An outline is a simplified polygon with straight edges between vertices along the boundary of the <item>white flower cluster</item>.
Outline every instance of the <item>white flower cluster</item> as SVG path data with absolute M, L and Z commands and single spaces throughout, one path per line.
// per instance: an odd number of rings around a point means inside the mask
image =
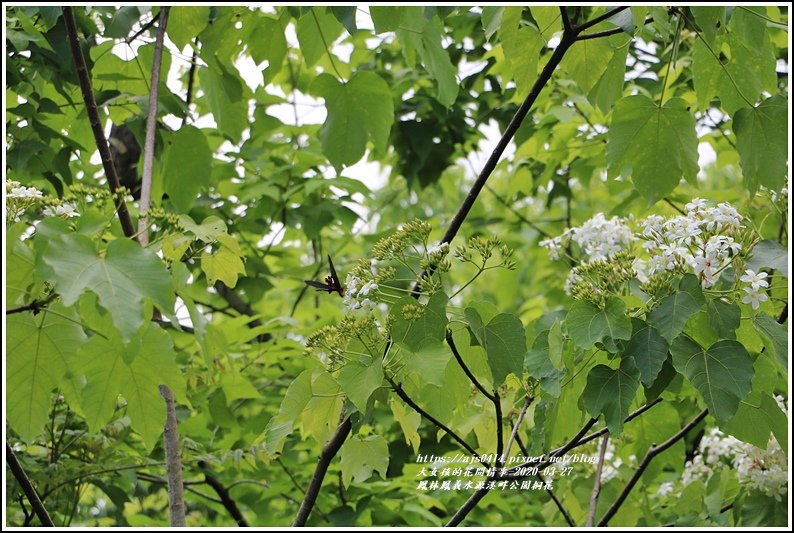
M 79 216 L 79 214 L 76 210 L 75 204 L 71 203 L 63 203 L 58 205 L 53 208 L 48 206 L 44 208 L 43 213 L 46 216 L 62 216 L 68 218 Z
M 713 472 L 731 466 L 736 469 L 737 477 L 740 483 L 761 491 L 779 500 L 788 492 L 788 473 L 787 456 L 780 446 L 774 435 L 770 436 L 766 449 L 761 449 L 730 436 L 726 436 L 719 429 L 713 428 L 702 439 L 699 446 L 699 454 L 685 464 L 681 480 L 685 486 L 697 479 L 706 481 Z M 775 398 L 785 413 L 785 406 L 780 397 Z M 664 492 L 660 486 L 659 492 Z
M 347 274 L 344 301 L 350 310 L 363 309 L 366 311 L 370 311 L 374 309 L 377 304 L 369 297 L 374 295 L 378 290 L 378 284 L 372 280 L 363 282 L 359 277 Z
M 441 243 L 439 242 L 430 244 L 427 248 L 427 255 L 430 256 L 436 254 L 441 254 L 445 256 L 449 253 L 449 243 L 445 242 Z
M 26 187 L 15 181 L 11 180 L 6 182 L 6 194 L 7 198 L 17 198 L 40 199 L 44 198 L 42 192 L 33 187 Z
M 691 268 L 699 277 L 704 288 L 709 288 L 715 284 L 721 272 L 741 249 L 741 245 L 730 236 L 725 234 L 740 228 L 742 217 L 729 203 L 722 203 L 715 207 L 708 207 L 706 200 L 697 198 L 685 205 L 686 214 L 667 219 L 657 215 L 650 215 L 643 223 L 642 238 L 646 240 L 642 246 L 650 256 L 647 263 L 641 260 L 635 261 L 634 267 L 640 281 L 644 281 L 655 273 L 683 268 Z
M 761 292 L 762 288 L 767 288 L 769 284 L 765 279 L 769 274 L 762 272 L 757 273 L 749 268 L 739 280 L 750 285 L 742 288 L 747 294 L 743 297 L 742 302 L 746 304 L 751 304 L 754 309 L 758 309 L 761 303 L 769 299 L 766 293 Z
M 768 193 L 772 202 L 777 202 L 779 198 L 785 200 L 788 196 L 788 178 L 786 178 L 786 182 L 779 192 L 774 190 L 769 189 L 762 185 L 758 186 L 760 191 Z
M 558 259 L 562 250 L 571 241 L 576 242 L 587 256 L 587 261 L 605 260 L 614 256 L 617 252 L 629 248 L 634 241 L 634 235 L 624 219 L 615 216 L 607 220 L 603 213 L 598 213 L 579 227 L 569 228 L 561 235 L 553 238 L 540 241 L 540 245 L 549 249 L 551 259 Z

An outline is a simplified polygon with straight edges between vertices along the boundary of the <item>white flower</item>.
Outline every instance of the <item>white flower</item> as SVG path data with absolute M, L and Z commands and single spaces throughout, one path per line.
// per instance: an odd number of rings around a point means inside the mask
M 663 482 L 659 487 L 657 491 L 657 496 L 664 497 L 673 492 L 673 482 Z
M 20 186 L 12 187 L 11 190 L 7 193 L 7 197 L 12 198 L 29 198 L 38 199 L 43 198 L 42 192 L 35 188 L 31 187 Z
M 553 260 L 559 259 L 561 254 L 560 253 L 562 249 L 561 237 L 557 237 L 552 239 L 545 239 L 540 241 L 539 245 L 548 249 L 549 253 L 549 257 Z
M 46 216 L 64 216 L 68 218 L 79 216 L 79 214 L 76 210 L 75 205 L 69 203 L 65 203 L 55 207 L 54 209 L 47 207 L 44 208 L 43 213 Z
M 373 281 L 369 281 L 360 288 L 358 292 L 358 296 L 369 296 L 370 292 L 374 292 L 378 290 L 378 285 Z
M 439 253 L 443 253 L 445 256 L 449 251 L 449 243 L 445 242 L 443 243 L 435 243 L 428 246 L 427 251 L 427 255 L 431 255 Z
M 748 269 L 743 276 L 741 276 L 740 280 L 746 283 L 751 284 L 753 291 L 758 291 L 760 287 L 768 287 L 768 282 L 764 279 L 768 277 L 768 274 L 764 272 L 755 273 L 752 269 Z
M 706 209 L 707 205 L 707 200 L 700 198 L 695 198 L 690 202 L 685 205 L 685 208 L 688 213 L 696 213 Z
M 746 304 L 751 304 L 754 309 L 758 309 L 761 303 L 767 301 L 769 298 L 765 293 L 759 292 L 755 289 L 751 287 L 744 287 L 743 290 L 748 294 L 742 298 L 742 302 Z

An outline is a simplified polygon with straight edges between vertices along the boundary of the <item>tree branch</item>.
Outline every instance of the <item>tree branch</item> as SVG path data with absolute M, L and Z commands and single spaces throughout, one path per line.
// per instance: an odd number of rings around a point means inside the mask
M 509 457 L 513 442 L 515 441 L 517 436 L 518 430 L 527 410 L 531 404 L 534 400 L 534 396 L 527 396 L 512 431 L 505 448 L 504 454 L 506 458 Z
M 343 444 L 351 431 L 352 427 L 352 422 L 348 416 L 338 426 L 336 432 L 323 448 L 314 473 L 311 480 L 292 527 L 303 527 L 308 519 L 316 500 L 322 485 L 323 480 L 331 461 Z M 344 410 L 342 415 L 344 418 Z
M 387 379 L 391 385 L 396 394 L 408 405 L 434 425 L 445 432 L 457 442 L 473 456 L 478 456 L 475 450 L 464 440 L 447 426 L 428 413 L 412 400 L 405 392 L 400 385 L 394 382 L 392 378 L 387 376 Z M 489 469 L 491 465 L 481 460 L 479 462 Z
M 575 31 L 580 34 L 582 32 L 608 19 L 618 13 L 628 8 L 628 6 L 622 6 L 611 9 L 607 11 L 601 15 L 591 20 L 584 23 L 576 28 L 575 27 Z
M 158 105 L 158 95 L 164 38 L 170 7 L 160 6 L 158 30 L 157 31 L 153 56 L 150 87 L 143 156 L 143 169 L 141 181 L 140 209 L 141 215 L 138 222 L 138 240 L 141 246 L 147 246 L 149 241 L 148 222 L 148 217 L 146 213 L 149 208 L 151 201 L 152 178 L 155 137 L 157 125 L 156 121 Z
M 577 37 L 577 42 L 592 39 L 611 36 L 624 32 L 623 28 L 612 28 L 612 29 L 594 33 L 590 34 L 582 34 Z M 645 19 L 644 24 L 648 24 L 653 22 L 653 17 L 650 16 Z
M 646 411 L 647 411 L 662 401 L 662 398 L 656 398 L 654 401 L 639 408 L 630 414 L 624 419 L 624 423 L 627 423 Z M 603 435 L 608 432 L 608 428 L 605 427 L 583 438 L 579 443 L 580 446 Z
M 568 33 L 572 32 L 573 29 L 568 15 L 566 6 L 560 6 L 559 8 L 562 20 L 564 32 Z
M 166 462 L 168 477 L 168 486 L 170 521 L 171 527 L 185 527 L 185 510 L 181 458 L 174 399 L 171 390 L 165 385 L 159 385 L 159 390 L 166 403 L 166 421 L 164 429 L 164 439 L 166 454 Z
M 195 81 L 195 74 L 197 67 L 197 59 L 199 39 L 197 35 L 194 40 L 194 48 L 188 73 L 188 81 L 186 93 L 186 113 L 184 118 L 183 116 L 182 127 L 187 124 L 190 117 L 190 106 L 192 102 L 193 88 Z
M 479 391 L 491 401 L 495 401 L 495 395 L 488 392 L 473 374 L 463 360 L 454 342 L 451 331 L 447 329 L 446 340 L 457 362 L 466 375 Z
M 42 526 L 49 527 L 55 527 L 55 526 L 41 500 L 10 445 L 6 441 L 6 461 L 13 475 L 20 485 L 34 512 L 39 519 Z
M 602 469 L 609 438 L 609 434 L 608 433 L 603 436 L 599 454 L 599 459 L 596 470 L 593 489 L 591 495 L 589 510 L 586 527 L 593 527 L 593 523 L 595 519 L 595 515 L 597 510 L 598 499 L 601 489 Z
M 222 484 L 218 478 L 206 471 L 205 472 L 205 482 L 213 488 L 218 495 L 224 508 L 226 509 L 240 527 L 249 527 L 249 524 L 239 509 L 235 501 L 231 497 L 228 489 Z
M 121 186 L 112 159 L 106 137 L 105 137 L 93 92 L 86 64 L 79 43 L 73 7 L 63 7 L 64 20 L 66 25 L 72 57 L 74 62 L 88 117 L 111 193 L 113 194 L 119 220 L 125 236 L 132 239 L 136 233 L 124 199 L 117 193 Z
M 46 307 L 47 303 L 48 304 L 56 298 L 56 294 L 52 293 L 46 298 L 42 300 L 34 300 L 30 303 L 25 305 L 12 308 L 6 310 L 4 315 L 9 315 L 29 311 L 33 311 L 33 315 L 37 314 Z
M 575 41 L 576 32 L 564 32 L 560 42 L 554 51 L 533 85 L 529 93 L 511 120 L 500 139 L 452 220 L 446 232 L 440 241 L 443 243 L 451 243 L 459 230 L 481 191 L 518 129 L 567 51 Z M 412 293 L 418 293 L 420 281 L 432 275 L 435 269 L 431 267 L 422 273 L 412 289 Z
M 696 417 L 680 430 L 666 441 L 660 445 L 652 445 L 646 453 L 641 463 L 619 496 L 606 512 L 597 525 L 600 527 L 606 526 L 611 518 L 615 515 L 641 476 L 654 458 L 672 446 L 694 428 L 705 418 L 708 413 L 708 409 L 704 409 Z

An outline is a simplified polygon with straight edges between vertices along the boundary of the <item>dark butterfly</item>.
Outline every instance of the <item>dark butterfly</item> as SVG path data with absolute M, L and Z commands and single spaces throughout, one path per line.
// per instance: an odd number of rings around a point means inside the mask
M 311 280 L 305 280 L 305 283 L 309 286 L 316 288 L 317 291 L 324 291 L 329 293 L 329 294 L 334 292 L 338 293 L 340 297 L 344 297 L 344 288 L 340 282 L 329 254 L 328 259 L 331 274 L 325 278 L 325 283 Z

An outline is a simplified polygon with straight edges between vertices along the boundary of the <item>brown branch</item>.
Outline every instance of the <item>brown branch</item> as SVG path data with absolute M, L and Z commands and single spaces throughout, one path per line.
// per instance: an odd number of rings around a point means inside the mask
M 25 305 L 12 308 L 6 310 L 4 315 L 9 315 L 29 311 L 33 311 L 33 315 L 37 314 L 45 308 L 47 304 L 48 304 L 56 298 L 56 295 L 53 293 L 46 298 L 42 300 L 34 300 L 30 303 Z
M 152 177 L 154 154 L 155 136 L 157 125 L 158 94 L 163 50 L 163 45 L 168 16 L 170 8 L 164 6 L 160 8 L 158 29 L 156 36 L 152 66 L 149 98 L 146 125 L 143 158 L 143 169 L 141 181 L 140 209 L 141 215 L 138 222 L 138 240 L 141 246 L 147 246 L 149 241 L 148 220 L 146 213 L 150 206 L 151 201 Z
M 188 80 L 185 104 L 186 102 L 186 114 L 182 122 L 182 126 L 186 125 L 190 117 L 190 106 L 192 102 L 193 89 L 195 81 L 195 74 L 197 67 L 197 59 L 199 39 L 197 35 L 194 40 L 194 48 L 188 73 Z
M 518 443 L 525 455 L 527 455 L 526 451 L 518 437 L 518 430 L 528 408 L 534 400 L 534 396 L 527 396 L 509 438 L 504 453 L 506 458 L 508 458 L 514 441 L 518 438 Z
M 412 400 L 405 392 L 400 385 L 394 382 L 392 378 L 387 376 L 386 379 L 388 380 L 396 394 L 408 405 L 423 417 L 440 429 L 444 431 L 457 442 L 473 456 L 480 457 L 471 446 L 451 429 L 431 415 Z M 480 463 L 488 469 L 491 465 L 479 459 Z
M 630 414 L 624 419 L 624 423 L 627 423 L 646 411 L 647 411 L 662 401 L 662 398 L 656 398 L 654 401 L 639 408 Z M 603 435 L 608 432 L 608 428 L 605 427 L 583 438 L 579 443 L 580 446 Z
M 446 232 L 440 241 L 444 243 L 451 243 L 459 230 L 485 184 L 494 170 L 501 157 L 541 92 L 550 79 L 554 71 L 571 45 L 575 42 L 576 32 L 564 32 L 560 42 L 547 62 L 527 96 L 511 120 L 500 139 L 452 220 Z M 432 275 L 435 269 L 431 268 L 422 273 L 412 289 L 413 294 L 419 293 L 420 281 Z
M 612 29 L 594 33 L 590 34 L 584 34 L 577 37 L 577 42 L 592 39 L 611 36 L 624 32 L 623 28 L 612 28 Z M 648 24 L 653 22 L 653 17 L 650 16 L 645 19 L 644 24 Z
M 595 515 L 597 510 L 598 499 L 601 489 L 603 464 L 607 447 L 608 448 L 609 434 L 605 434 L 602 440 L 599 454 L 599 458 L 595 474 L 594 486 L 591 495 L 589 510 L 586 527 L 593 527 L 593 523 L 595 519 Z
M 545 490 L 552 500 L 555 505 L 563 516 L 563 517 L 567 524 L 571 527 L 576 527 L 575 522 L 568 511 L 566 510 L 561 501 L 557 498 L 552 489 L 546 487 Z M 546 482 L 542 475 L 539 473 L 535 476 L 545 485 Z
M 165 385 L 159 385 L 159 390 L 166 403 L 166 421 L 164 429 L 164 438 L 166 454 L 166 464 L 168 476 L 168 486 L 170 521 L 171 527 L 185 527 L 185 515 L 184 488 L 182 478 L 182 467 L 174 399 L 171 390 Z
M 129 37 L 125 39 L 125 43 L 129 44 L 136 39 L 142 34 L 153 26 L 157 19 L 158 18 L 153 16 L 150 20 L 141 27 L 136 33 Z
M 580 33 L 608 19 L 618 13 L 628 8 L 628 6 L 622 6 L 611 9 L 607 11 L 601 15 L 591 20 L 584 23 L 576 28 L 575 29 L 576 33 Z
M 708 409 L 704 409 L 696 417 L 680 430 L 666 441 L 660 445 L 652 445 L 646 453 L 642 461 L 632 477 L 626 485 L 623 490 L 598 523 L 597 526 L 602 527 L 607 525 L 609 521 L 617 512 L 628 496 L 632 489 L 654 458 L 672 446 L 681 439 L 702 421 L 708 413 Z
M 11 446 L 6 441 L 6 461 L 13 475 L 20 485 L 34 512 L 39 519 L 42 526 L 49 527 L 55 527 L 48 513 L 31 482 L 14 452 Z
M 295 519 L 292 525 L 294 527 L 304 527 L 315 504 L 321 488 L 323 480 L 331 461 L 343 444 L 352 429 L 352 422 L 348 416 L 338 426 L 336 431 L 332 437 L 323 448 L 314 473 Z M 344 417 L 344 410 L 341 415 Z
M 88 117 L 109 186 L 115 202 L 120 223 L 125 236 L 132 239 L 135 234 L 133 223 L 123 197 L 117 193 L 121 186 L 113 163 L 108 144 L 102 126 L 87 67 L 79 43 L 73 7 L 63 7 L 64 20 L 67 28 L 69 43 Z
M 495 402 L 496 395 L 489 393 L 473 374 L 463 360 L 454 342 L 451 331 L 447 329 L 446 340 L 456 360 L 461 368 L 469 379 L 482 394 L 491 401 Z
M 239 509 L 234 499 L 230 496 L 228 488 L 223 485 L 218 478 L 205 471 L 205 482 L 213 488 L 218 495 L 224 508 L 226 509 L 240 527 L 249 527 L 249 524 Z

